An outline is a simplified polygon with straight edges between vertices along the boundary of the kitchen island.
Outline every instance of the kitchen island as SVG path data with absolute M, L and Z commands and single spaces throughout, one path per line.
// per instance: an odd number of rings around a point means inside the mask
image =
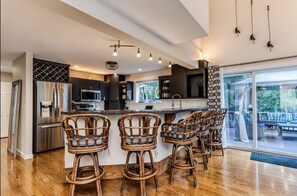
M 205 107 L 200 107 L 196 108 L 177 108 L 145 110 L 113 110 L 91 111 L 84 111 L 62 112 L 64 116 L 75 114 L 81 114 L 90 113 L 106 115 L 110 120 L 111 124 L 109 134 L 108 149 L 104 151 L 99 153 L 99 161 L 101 166 L 105 166 L 106 172 L 105 178 L 109 178 L 109 179 L 121 177 L 121 173 L 123 165 L 125 164 L 127 152 L 121 149 L 121 141 L 119 129 L 117 123 L 120 116 L 124 114 L 135 113 L 153 113 L 159 115 L 161 119 L 161 125 L 165 122 L 170 122 L 177 121 L 186 117 L 190 113 L 194 111 L 202 111 L 208 109 Z M 157 143 L 157 147 L 153 153 L 154 159 L 159 169 L 158 173 L 163 173 L 166 169 L 167 158 L 171 155 L 172 145 L 167 144 L 162 142 L 162 139 L 158 133 Z M 71 168 L 73 164 L 74 155 L 69 153 L 68 154 L 67 146 L 65 143 L 65 168 Z M 84 157 L 81 161 L 81 166 L 88 165 L 92 165 L 92 160 L 88 157 Z M 158 132 L 159 134 L 161 130 L 161 126 L 160 127 Z

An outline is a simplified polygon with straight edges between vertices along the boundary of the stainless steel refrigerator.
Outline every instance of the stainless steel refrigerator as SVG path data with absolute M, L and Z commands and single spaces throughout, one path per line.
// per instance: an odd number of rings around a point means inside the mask
M 62 117 L 61 112 L 64 111 L 66 112 L 71 110 L 72 85 L 68 83 L 49 82 L 39 81 L 34 81 L 34 85 L 33 118 L 33 122 L 34 126 L 33 131 L 33 152 L 36 153 L 50 150 L 62 147 L 64 146 L 64 132 L 61 126 Z

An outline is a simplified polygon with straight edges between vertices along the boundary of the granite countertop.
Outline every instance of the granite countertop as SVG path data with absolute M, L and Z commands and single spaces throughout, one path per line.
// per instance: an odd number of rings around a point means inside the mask
M 106 110 L 96 111 L 98 110 L 88 111 L 79 110 L 68 112 L 62 112 L 63 115 L 82 114 L 91 113 L 93 113 L 107 115 L 119 115 L 131 113 L 140 113 L 144 112 L 147 113 L 166 114 L 172 114 L 180 112 L 193 111 L 201 111 L 209 109 L 206 107 L 196 107 L 194 108 L 175 108 L 157 109 L 147 110 L 143 109 L 129 110 Z

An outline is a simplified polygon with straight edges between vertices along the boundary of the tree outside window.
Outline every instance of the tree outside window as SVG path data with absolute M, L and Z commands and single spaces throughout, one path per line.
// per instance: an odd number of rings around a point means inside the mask
M 157 80 L 153 81 L 137 82 L 136 85 L 136 100 L 138 103 L 142 103 L 155 102 L 153 101 L 159 100 L 159 81 Z

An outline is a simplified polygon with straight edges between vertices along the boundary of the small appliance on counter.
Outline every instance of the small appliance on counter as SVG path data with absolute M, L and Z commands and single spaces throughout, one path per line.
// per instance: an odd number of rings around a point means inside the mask
M 87 111 L 92 111 L 96 110 L 96 104 L 92 102 L 75 102 L 76 108 L 76 110 Z

